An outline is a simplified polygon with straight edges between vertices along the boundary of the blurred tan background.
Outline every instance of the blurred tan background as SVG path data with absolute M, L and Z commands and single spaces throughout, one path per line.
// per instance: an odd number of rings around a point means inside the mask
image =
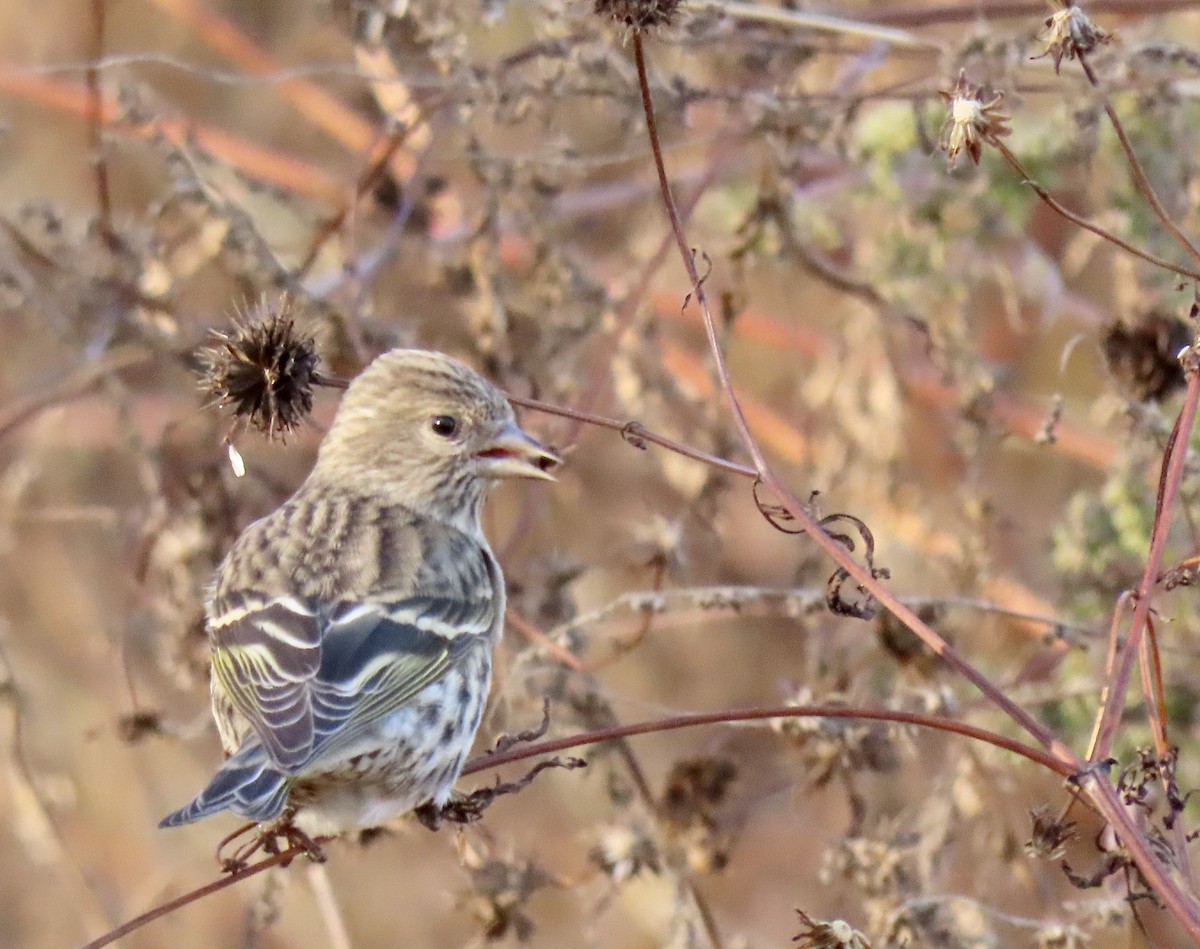
M 628 40 L 584 0 L 413 0 L 409 3 L 98 1 L 0 5 L 0 684 L 0 944 L 35 948 L 80 945 L 133 915 L 219 875 L 212 853 L 233 819 L 162 833 L 154 824 L 204 784 L 221 756 L 207 709 L 203 585 L 237 531 L 283 499 L 303 478 L 337 393 L 321 393 L 312 425 L 281 443 L 234 432 L 249 473 L 235 479 L 223 443 L 231 422 L 200 403 L 191 353 L 234 314 L 289 290 L 330 371 L 349 376 L 376 352 L 400 344 L 446 348 L 515 392 L 630 420 L 707 451 L 743 459 L 729 423 L 657 194 Z M 708 285 L 752 428 L 799 495 L 869 523 L 893 584 L 1010 694 L 1083 750 L 1096 703 L 1110 611 L 1145 563 L 1157 461 L 1176 409 L 1190 288 L 1055 217 L 993 153 L 951 169 L 936 145 L 956 74 L 1005 93 L 1013 151 L 1068 206 L 1160 256 L 1182 259 L 1134 192 L 1111 130 L 1074 63 L 1036 59 L 1045 5 L 858 3 L 798 6 L 832 18 L 821 31 L 786 6 L 693 4 L 646 41 L 665 151 L 692 242 L 712 263 Z M 1131 913 L 1124 873 L 1079 891 L 1055 863 L 1026 857 L 1030 808 L 1066 802 L 1055 776 L 964 739 L 863 724 L 800 721 L 785 726 L 716 726 L 637 738 L 622 748 L 587 749 L 588 769 L 549 772 L 463 830 L 403 823 L 369 845 L 333 843 L 321 878 L 300 861 L 204 899 L 122 940 L 124 947 L 476 946 L 495 940 L 550 947 L 783 946 L 804 930 L 795 912 L 848 921 L 880 946 L 1186 946 L 1147 900 Z M 756 511 L 748 483 L 604 431 L 526 412 L 526 425 L 569 454 L 560 484 L 504 487 L 487 510 L 488 531 L 506 566 L 514 611 L 481 744 L 537 724 L 550 696 L 553 735 L 693 711 L 833 700 L 944 713 L 1009 733 L 1011 726 L 888 623 L 833 617 L 821 599 L 831 568 L 804 539 L 773 530 Z M 1190 234 L 1196 229 L 1200 12 L 1151 1 L 1090 5 L 1097 22 L 1120 33 L 1094 60 L 1165 203 Z M 1195 784 L 1195 616 L 1184 589 L 1157 602 L 1181 785 Z M 1195 473 L 1188 472 L 1175 561 L 1194 551 Z M 1067 859 L 1085 877 L 1100 864 L 1084 814 Z M 1147 741 L 1143 715 L 1130 713 L 1121 764 Z M 661 593 L 653 616 L 619 598 Z

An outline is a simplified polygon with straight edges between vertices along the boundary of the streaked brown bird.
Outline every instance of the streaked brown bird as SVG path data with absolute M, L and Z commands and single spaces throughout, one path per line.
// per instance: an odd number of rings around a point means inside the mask
M 471 369 L 440 353 L 398 349 L 378 357 L 348 388 L 309 477 L 287 502 L 243 531 L 217 572 L 206 611 L 212 658 L 212 705 L 223 746 L 230 756 L 195 800 L 159 823 L 177 827 L 226 809 L 260 824 L 294 816 L 294 826 L 315 837 L 378 825 L 423 803 L 445 804 L 469 752 L 489 691 L 493 651 L 502 633 L 505 593 L 503 577 L 480 526 L 481 504 L 490 485 L 502 478 L 550 479 L 560 459 L 518 427 L 505 395 Z

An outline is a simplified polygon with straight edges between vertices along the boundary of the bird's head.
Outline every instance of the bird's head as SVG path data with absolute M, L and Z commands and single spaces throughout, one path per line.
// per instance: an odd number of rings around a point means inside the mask
M 352 381 L 345 394 L 334 421 L 320 447 L 314 475 L 334 481 L 350 479 L 375 485 L 417 510 L 452 519 L 473 522 L 488 484 L 504 478 L 534 478 L 550 480 L 561 459 L 518 427 L 511 406 L 503 393 L 469 367 L 441 353 L 397 348 L 378 357 Z

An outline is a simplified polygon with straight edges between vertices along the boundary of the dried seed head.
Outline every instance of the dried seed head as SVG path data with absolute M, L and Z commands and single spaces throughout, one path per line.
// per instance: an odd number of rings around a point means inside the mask
M 589 852 L 588 859 L 615 883 L 621 883 L 638 876 L 644 871 L 656 875 L 661 872 L 662 864 L 657 846 L 650 836 L 641 829 L 622 825 L 609 825 L 602 828 L 596 843 Z
M 1032 827 L 1031 837 L 1025 844 L 1024 849 L 1027 855 L 1036 858 L 1057 860 L 1063 856 L 1066 843 L 1075 836 L 1075 822 L 1065 821 L 1058 817 L 1046 806 L 1038 806 L 1030 812 Z
M 1058 0 L 1051 5 L 1059 8 L 1045 20 L 1045 27 L 1037 39 L 1046 45 L 1042 52 L 1032 58 L 1037 59 L 1049 56 L 1053 59 L 1056 73 L 1060 71 L 1062 59 L 1072 60 L 1092 52 L 1096 47 L 1109 43 L 1112 39 L 1111 33 L 1095 25 L 1072 0 Z
M 796 909 L 803 929 L 791 940 L 801 949 L 870 949 L 870 944 L 866 937 L 843 920 L 824 921 L 814 919 L 801 910 Z
M 680 0 L 595 0 L 594 11 L 597 15 L 606 16 L 623 26 L 639 32 L 670 25 L 680 5 Z
M 1158 311 L 1151 311 L 1131 326 L 1118 321 L 1109 327 L 1103 341 L 1103 350 L 1108 369 L 1125 395 L 1140 402 L 1161 402 L 1185 385 L 1185 375 L 1178 354 L 1193 341 L 1193 328 L 1171 315 Z
M 322 384 L 314 337 L 296 330 L 294 301 L 286 297 L 273 304 L 262 303 L 256 312 L 234 318 L 234 329 L 228 333 L 213 331 L 214 343 L 197 354 L 201 365 L 200 387 L 216 406 L 229 408 L 237 421 L 252 426 L 270 438 L 285 436 L 302 422 L 312 410 L 314 385 Z
M 949 112 L 941 130 L 939 146 L 947 154 L 952 168 L 956 165 L 959 154 L 965 150 L 974 163 L 979 164 L 983 143 L 993 138 L 1009 135 L 1012 130 L 1006 126 L 1010 117 L 999 108 L 1003 97 L 1001 92 L 985 98 L 984 87 L 974 86 L 967 81 L 964 71 L 960 71 L 956 84 L 951 90 L 940 90 L 939 94 L 950 104 Z

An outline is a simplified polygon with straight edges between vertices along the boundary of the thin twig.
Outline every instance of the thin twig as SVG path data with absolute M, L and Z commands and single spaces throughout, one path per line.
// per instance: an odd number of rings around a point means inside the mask
M 698 8 L 707 8 L 733 19 L 850 36 L 855 36 L 901 48 L 942 51 L 944 44 L 934 40 L 922 38 L 893 27 L 887 27 L 863 21 L 757 3 L 738 2 L 734 0 L 693 0 L 692 5 Z
M 189 116 L 176 118 L 159 116 L 147 121 L 134 121 L 113 97 L 107 96 L 100 101 L 103 124 L 110 131 L 149 141 L 162 138 L 175 148 L 192 147 L 231 165 L 247 176 L 300 195 L 337 205 L 344 196 L 344 184 L 291 154 L 262 146 L 220 128 L 203 124 Z M 86 121 L 94 106 L 86 86 L 0 68 L 0 93 L 17 97 L 47 108 L 78 116 Z
M 313 892 L 319 914 L 325 926 L 327 940 L 326 945 L 331 949 L 352 949 L 352 944 L 347 927 L 339 906 L 325 864 L 310 863 L 307 869 L 308 882 Z
M 130 345 L 114 349 L 73 371 L 60 381 L 40 392 L 23 397 L 0 409 L 0 438 L 46 409 L 68 402 L 85 395 L 111 373 L 147 363 L 162 358 L 162 354 L 139 345 Z
M 731 382 L 702 285 L 675 210 L 659 142 L 649 89 L 642 35 L 635 32 L 633 40 L 642 100 L 665 208 L 676 236 L 705 324 L 705 328 L 722 387 L 742 444 L 753 458 L 760 479 L 799 528 L 838 565 L 845 578 L 852 579 L 1015 722 L 1051 752 L 1060 765 L 1078 773 L 1075 780 L 1120 837 L 1147 882 L 1189 934 L 1200 942 L 1200 905 L 1193 894 L 1183 891 L 1120 801 L 1110 781 L 1093 768 L 1080 771 L 1083 763 L 1060 739 L 1004 693 L 886 588 L 871 570 L 858 563 L 838 541 L 825 532 L 804 506 L 770 469 L 746 423 Z
M 1013 701 L 893 594 L 853 558 L 843 545 L 828 534 L 771 470 L 747 423 L 733 386 L 701 280 L 674 204 L 662 154 L 649 87 L 643 41 L 639 32 L 633 38 L 635 59 L 644 110 L 664 206 L 692 285 L 692 292 L 700 308 L 711 353 L 716 365 L 718 377 L 741 442 L 754 460 L 755 476 L 771 491 L 803 531 L 854 580 L 872 595 L 951 666 L 1044 746 L 1054 750 L 1063 760 L 1070 761 L 1075 757 L 1049 730 Z
M 579 420 L 588 424 L 618 432 L 635 447 L 643 447 L 643 443 L 656 445 L 705 464 L 752 480 L 758 476 L 753 468 L 689 446 L 651 431 L 635 421 L 623 421 L 525 397 L 511 395 L 507 398 L 515 405 L 566 418 Z
M 1074 224 L 1100 237 L 1130 254 L 1164 269 L 1194 280 L 1200 280 L 1200 271 L 1176 264 L 1133 245 L 1104 228 L 1076 214 L 1064 206 L 1033 178 L 1013 152 L 1000 139 L 990 135 L 987 140 L 1006 160 L 1040 199 L 1057 213 Z
M 109 249 L 114 251 L 120 248 L 120 241 L 112 226 L 112 204 L 104 129 L 104 113 L 99 70 L 94 64 L 102 59 L 104 51 L 106 0 L 91 0 L 92 22 L 92 37 L 89 66 L 85 74 L 85 81 L 88 92 L 88 124 L 91 140 L 91 162 L 95 178 L 98 207 L 98 228 L 102 239 Z
M 154 908 L 81 947 L 81 949 L 101 949 L 134 931 L 185 906 L 276 866 L 286 866 L 296 857 L 305 853 L 304 846 L 290 845 L 289 847 L 258 862 L 223 876 L 213 881 Z
M 1099 711 L 1087 759 L 1093 763 L 1109 756 L 1119 723 L 1132 668 L 1146 624 L 1152 596 L 1162 565 L 1170 520 L 1177 498 L 1187 454 L 1189 435 L 1193 428 L 1200 396 L 1200 366 L 1188 366 L 1188 384 L 1184 402 L 1169 439 L 1164 458 L 1147 563 L 1138 587 L 1128 635 L 1123 647 L 1115 674 L 1106 682 L 1104 700 Z
M 1045 0 L 994 0 L 988 3 L 977 0 L 965 0 L 961 3 L 933 5 L 923 3 L 914 7 L 884 7 L 872 13 L 872 18 L 876 23 L 913 27 L 960 23 L 976 23 L 983 19 L 1001 19 L 1045 16 L 1046 6 Z M 1147 16 L 1200 7 L 1200 0 L 1090 0 L 1088 8 L 1093 14 L 1102 12 Z
M 70 850 L 51 809 L 40 793 L 36 777 L 25 753 L 23 725 L 23 694 L 4 646 L 0 641 L 0 724 L 5 725 L 6 739 L 0 747 L 0 759 L 4 766 L 9 802 L 9 825 L 34 861 L 52 865 L 67 886 L 73 887 L 74 906 L 85 932 L 110 927 L 112 923 L 103 904 L 83 869 Z
M 1078 60 L 1090 83 L 1100 94 L 1102 103 L 1127 159 L 1137 190 L 1145 199 L 1161 222 L 1180 246 L 1196 263 L 1200 264 L 1200 250 L 1172 219 L 1159 198 L 1134 151 L 1123 126 L 1107 94 L 1102 88 L 1084 52 L 1081 48 L 1077 53 Z
M 794 718 L 825 718 L 892 722 L 953 733 L 987 743 L 1025 758 L 1069 779 L 1075 773 L 1071 767 L 1047 752 L 991 731 L 944 717 L 900 710 L 830 705 L 814 705 L 740 709 L 685 714 L 651 721 L 600 729 L 535 744 L 518 746 L 501 753 L 484 754 L 469 761 L 462 772 L 464 776 L 537 756 L 619 739 L 700 726 Z

